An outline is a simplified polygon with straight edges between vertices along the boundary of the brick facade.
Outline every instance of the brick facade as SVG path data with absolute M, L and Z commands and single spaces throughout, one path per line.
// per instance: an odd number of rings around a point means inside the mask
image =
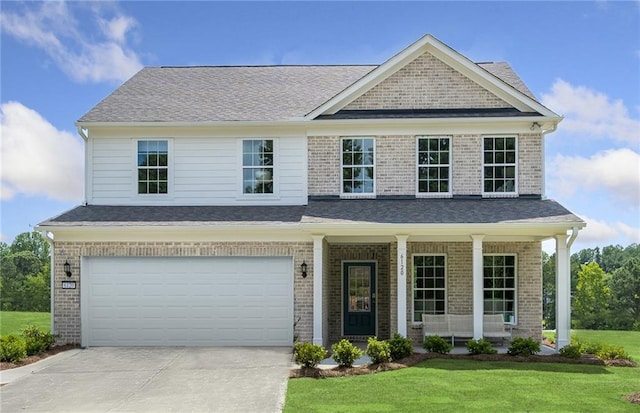
M 383 109 L 441 109 L 464 108 L 508 108 L 510 105 L 429 53 L 425 53 L 414 60 L 346 106 L 346 110 Z
M 418 135 L 375 136 L 376 150 L 375 170 L 377 195 L 416 195 L 416 140 Z M 336 196 L 340 195 L 341 176 L 340 165 L 341 148 L 339 136 L 310 136 L 308 140 L 308 190 L 310 196 L 329 195 Z M 451 149 L 451 182 L 453 195 L 480 195 L 482 191 L 482 169 L 483 163 L 482 134 L 466 134 L 464 135 L 452 135 Z M 535 194 L 540 195 L 542 191 L 542 138 L 540 133 L 518 134 L 518 194 Z
M 311 341 L 313 325 L 313 244 L 302 242 L 262 242 L 258 243 L 242 242 L 228 242 L 222 243 L 206 242 L 55 242 L 54 250 L 55 258 L 55 269 L 54 292 L 55 300 L 53 312 L 54 316 L 54 329 L 59 338 L 60 343 L 81 343 L 80 285 L 82 273 L 79 257 L 180 257 L 251 256 L 287 256 L 294 257 L 294 319 L 298 321 L 294 333 L 300 340 Z M 297 269 L 304 260 L 308 265 L 308 278 L 296 277 Z M 71 264 L 73 274 L 70 279 L 64 274 L 63 265 L 66 259 Z M 76 290 L 62 289 L 62 281 L 76 280 Z

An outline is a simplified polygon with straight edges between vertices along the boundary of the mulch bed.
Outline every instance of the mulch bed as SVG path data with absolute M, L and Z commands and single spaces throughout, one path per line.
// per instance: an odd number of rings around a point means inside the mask
M 625 396 L 625 399 L 630 402 L 636 404 L 640 404 L 640 392 L 636 392 L 638 393 L 635 393 Z
M 419 353 L 415 353 L 411 356 L 391 363 L 373 364 L 346 368 L 338 366 L 330 369 L 310 368 L 291 369 L 289 377 L 293 378 L 305 377 L 318 378 L 338 377 L 370 374 L 385 371 L 395 370 L 407 367 L 413 366 L 425 360 L 434 359 L 455 359 L 487 361 L 528 362 L 583 364 L 623 367 L 637 367 L 637 363 L 629 360 L 612 360 L 604 361 L 599 359 L 592 355 L 584 355 L 579 359 L 573 359 L 564 357 L 557 355 L 533 355 L 528 357 L 520 356 L 513 356 L 505 354 L 483 354 L 479 355 L 459 354 Z M 636 396 L 640 398 L 640 394 Z
M 49 350 L 45 352 L 35 355 L 30 356 L 18 362 L 0 362 L 0 370 L 6 370 L 31 364 L 61 352 L 76 348 L 80 348 L 78 344 L 66 344 L 64 345 L 54 346 Z

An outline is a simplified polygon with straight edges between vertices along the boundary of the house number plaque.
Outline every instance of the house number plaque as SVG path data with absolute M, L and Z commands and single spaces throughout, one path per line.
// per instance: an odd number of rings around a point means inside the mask
M 62 281 L 62 289 L 76 289 L 76 281 Z

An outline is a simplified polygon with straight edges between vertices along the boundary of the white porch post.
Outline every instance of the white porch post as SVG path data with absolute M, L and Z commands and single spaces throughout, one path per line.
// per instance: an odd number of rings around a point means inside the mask
M 556 331 L 556 351 L 570 344 L 571 314 L 571 301 L 570 270 L 569 250 L 567 244 L 568 235 L 556 235 Z
M 396 235 L 397 243 L 397 325 L 398 333 L 404 337 L 407 337 L 407 298 L 406 294 L 407 284 L 406 266 L 407 248 L 408 235 Z
M 324 235 L 313 235 L 313 320 L 313 336 L 312 340 L 313 344 L 324 345 L 323 340 L 323 243 Z
M 471 235 L 473 247 L 472 257 L 473 273 L 472 277 L 473 279 L 473 331 L 474 339 L 479 339 L 483 337 L 483 314 L 484 310 L 483 305 L 483 241 L 484 235 Z

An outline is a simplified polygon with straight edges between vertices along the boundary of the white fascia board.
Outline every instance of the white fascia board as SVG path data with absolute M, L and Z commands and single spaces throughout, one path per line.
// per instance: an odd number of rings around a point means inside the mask
M 40 226 L 41 230 L 53 233 L 55 241 L 92 242 L 154 242 L 193 241 L 203 242 L 210 241 L 215 242 L 288 241 L 292 242 L 303 241 L 310 241 L 311 237 L 307 234 L 300 231 L 297 224 L 266 225 L 244 225 L 234 224 L 213 226 L 201 223 L 197 225 L 148 225 L 126 226 L 119 225 L 101 226 Z
M 321 114 L 334 114 L 370 89 L 383 81 L 410 62 L 423 53 L 428 52 L 507 102 L 521 111 L 534 111 L 551 118 L 560 118 L 560 116 L 487 71 L 431 35 L 427 34 L 376 68 L 334 97 L 305 116 L 306 119 L 314 119 Z

